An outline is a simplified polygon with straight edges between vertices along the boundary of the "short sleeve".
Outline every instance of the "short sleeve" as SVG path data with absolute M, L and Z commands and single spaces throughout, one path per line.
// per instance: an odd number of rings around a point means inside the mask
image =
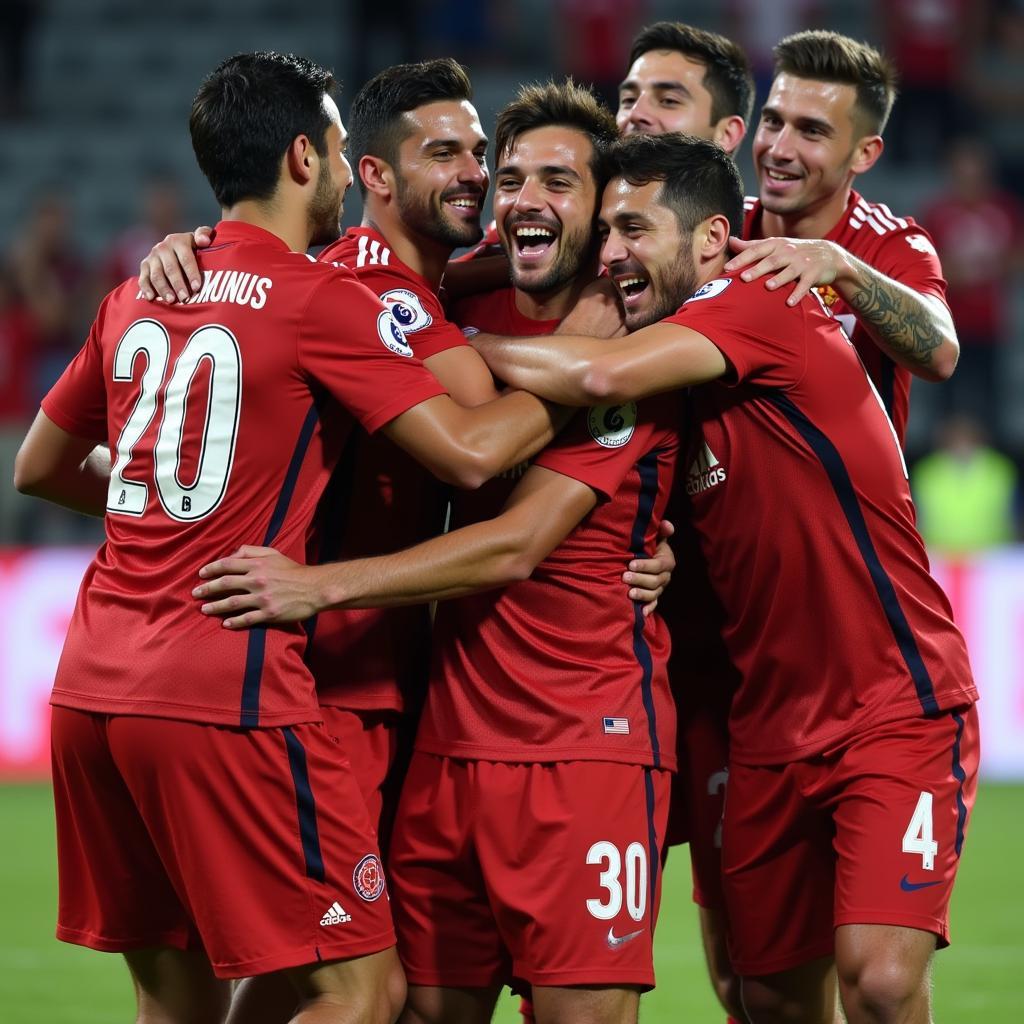
M 870 258 L 865 257 L 865 261 L 882 274 L 923 295 L 933 295 L 946 302 L 946 282 L 944 278 L 939 257 L 931 235 L 921 225 L 910 222 L 907 226 L 886 234 L 880 239 L 878 247 Z
M 431 398 L 446 393 L 445 389 L 414 355 L 396 317 L 372 293 L 345 271 L 338 271 L 317 288 L 303 318 L 297 342 L 299 364 L 304 372 L 319 383 L 372 433 L 409 409 Z
M 807 339 L 805 319 L 818 299 L 809 295 L 794 307 L 788 306 L 783 291 L 768 291 L 762 279 L 746 283 L 737 277 L 722 277 L 706 283 L 667 322 L 680 324 L 704 336 L 720 350 L 732 368 L 734 374 L 721 382 L 726 384 L 755 383 L 777 387 L 789 387 L 799 382 L 805 372 Z M 824 319 L 827 315 L 819 308 L 814 311 Z
M 677 450 L 678 445 L 675 406 L 679 396 L 655 396 L 641 403 L 629 402 L 623 404 L 591 407 L 580 411 L 556 439 L 535 458 L 534 464 L 579 481 L 592 488 L 602 500 L 611 499 L 639 460 L 654 448 Z
M 46 416 L 60 428 L 73 436 L 100 441 L 108 441 L 107 402 L 106 383 L 100 339 L 106 306 L 104 302 L 83 346 L 42 401 L 41 407 Z
M 392 312 L 402 329 L 417 359 L 424 360 L 449 349 L 466 345 L 467 341 L 461 330 L 447 319 L 439 298 L 429 287 L 409 277 L 383 267 L 373 267 L 360 270 L 358 280 L 371 290 Z

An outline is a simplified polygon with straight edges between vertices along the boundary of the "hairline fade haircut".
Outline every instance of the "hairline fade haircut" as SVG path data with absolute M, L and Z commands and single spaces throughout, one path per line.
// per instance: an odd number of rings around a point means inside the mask
M 497 115 L 495 132 L 496 162 L 499 166 L 524 134 L 541 128 L 556 126 L 578 131 L 591 141 L 592 151 L 589 166 L 598 190 L 602 189 L 607 177 L 605 157 L 609 148 L 617 139 L 617 130 L 613 115 L 590 90 L 569 78 L 562 82 L 549 81 L 543 84 L 529 84 L 521 86 L 516 95 Z
M 658 136 L 637 134 L 624 137 L 611 148 L 608 157 L 610 178 L 623 177 L 630 185 L 641 187 L 655 181 L 663 183 L 656 198 L 658 203 L 673 211 L 683 235 L 691 234 L 698 225 L 712 216 L 721 215 L 728 219 L 731 235 L 741 236 L 744 216 L 742 183 L 735 162 L 721 147 L 712 142 L 680 133 L 668 133 Z
M 366 82 L 353 99 L 349 114 L 349 145 L 352 155 L 352 164 L 356 167 L 363 156 L 370 155 L 382 159 L 396 169 L 400 145 L 413 131 L 404 115 L 429 103 L 445 101 L 472 101 L 472 88 L 466 69 L 451 57 L 397 65 L 385 69 Z M 356 176 L 362 195 L 366 195 L 365 187 L 357 171 Z
M 753 76 L 747 56 L 741 47 L 727 37 L 680 22 L 662 21 L 644 27 L 633 40 L 629 56 L 629 68 L 647 52 L 664 50 L 678 52 L 688 59 L 704 65 L 706 70 L 702 83 L 712 97 L 711 125 L 728 116 L 738 116 L 749 126 L 752 114 L 755 91 Z
M 881 52 L 867 44 L 831 31 L 811 30 L 787 36 L 774 47 L 775 75 L 786 73 L 799 78 L 854 86 L 856 93 L 855 106 L 870 134 L 879 134 L 883 132 L 897 94 L 897 74 L 893 65 Z
M 323 101 L 334 91 L 335 79 L 330 71 L 303 57 L 267 51 L 235 54 L 222 62 L 203 81 L 193 101 L 188 125 L 197 162 L 222 208 L 229 208 L 243 200 L 269 200 L 277 189 L 283 157 L 296 137 L 305 134 L 321 157 L 327 155 L 326 133 L 333 121 Z

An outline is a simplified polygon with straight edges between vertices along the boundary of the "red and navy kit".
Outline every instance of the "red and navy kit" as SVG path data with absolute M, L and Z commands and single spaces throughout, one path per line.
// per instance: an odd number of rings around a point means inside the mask
M 789 308 L 783 295 L 727 275 L 706 284 L 669 320 L 701 333 L 719 347 L 731 367 L 725 379 L 691 390 L 690 428 L 682 482 L 691 500 L 693 522 L 708 563 L 710 582 L 726 613 L 723 641 L 743 681 L 732 703 L 730 727 L 733 760 L 766 765 L 808 757 L 874 724 L 968 705 L 977 698 L 962 636 L 954 627 L 947 599 L 931 576 L 914 517 L 900 446 L 854 348 L 814 295 Z
M 922 295 L 933 296 L 946 304 L 946 285 L 932 239 L 924 228 L 910 217 L 896 217 L 885 204 L 869 202 L 852 190 L 844 214 L 825 237 L 880 272 Z M 830 285 L 819 289 L 822 298 L 847 331 L 877 388 L 902 445 L 906 433 L 911 375 L 909 371 L 895 364 L 877 345 L 866 330 L 857 322 L 854 310 L 847 305 Z M 745 201 L 744 239 L 764 238 L 761 225 L 762 209 L 759 199 L 748 197 Z
M 327 488 L 310 547 L 310 561 L 325 562 L 363 557 L 404 549 L 442 532 L 447 490 L 415 460 L 386 439 L 368 437 L 364 431 L 354 431 Z M 421 700 L 429 668 L 430 622 L 426 605 L 391 609 L 346 609 L 323 612 L 308 624 L 310 639 L 306 660 L 315 678 L 319 700 L 324 705 L 369 712 L 415 708 Z M 344 264 L 392 310 L 417 358 L 422 360 L 467 343 L 461 331 L 447 319 L 431 283 L 396 257 L 383 235 L 370 227 L 354 228 L 320 254 L 320 261 Z
M 199 255 L 204 287 L 189 303 L 165 307 L 147 303 L 129 282 L 106 297 L 84 347 L 43 402 L 43 410 L 58 426 L 76 436 L 109 440 L 114 457 L 106 521 L 107 539 L 85 576 L 57 674 L 53 703 L 90 711 L 167 717 L 246 727 L 283 725 L 320 719 L 312 679 L 302 660 L 306 637 L 300 628 L 231 632 L 201 614 L 192 595 L 199 567 L 250 542 L 269 544 L 303 562 L 310 522 L 333 463 L 356 419 L 370 433 L 444 389 L 413 355 L 393 314 L 347 270 L 312 262 L 266 231 L 237 221 L 219 224 L 216 244 Z

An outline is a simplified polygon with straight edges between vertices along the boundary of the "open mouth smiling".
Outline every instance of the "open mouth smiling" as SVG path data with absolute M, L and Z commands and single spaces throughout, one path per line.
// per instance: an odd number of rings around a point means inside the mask
M 558 239 L 558 233 L 550 227 L 539 225 L 528 225 L 520 224 L 511 229 L 517 255 L 527 259 L 538 259 L 543 257 Z

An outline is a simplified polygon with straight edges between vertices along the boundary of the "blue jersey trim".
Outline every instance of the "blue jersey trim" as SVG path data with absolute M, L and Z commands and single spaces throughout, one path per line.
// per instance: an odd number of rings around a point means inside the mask
M 779 408 L 816 455 L 828 476 L 870 576 L 892 632 L 912 680 L 924 714 L 933 714 L 940 711 L 933 685 L 909 623 L 901 606 L 892 581 L 882 564 L 872 540 L 850 476 L 839 452 L 829 438 L 784 394 L 778 391 L 765 391 L 766 399 Z

